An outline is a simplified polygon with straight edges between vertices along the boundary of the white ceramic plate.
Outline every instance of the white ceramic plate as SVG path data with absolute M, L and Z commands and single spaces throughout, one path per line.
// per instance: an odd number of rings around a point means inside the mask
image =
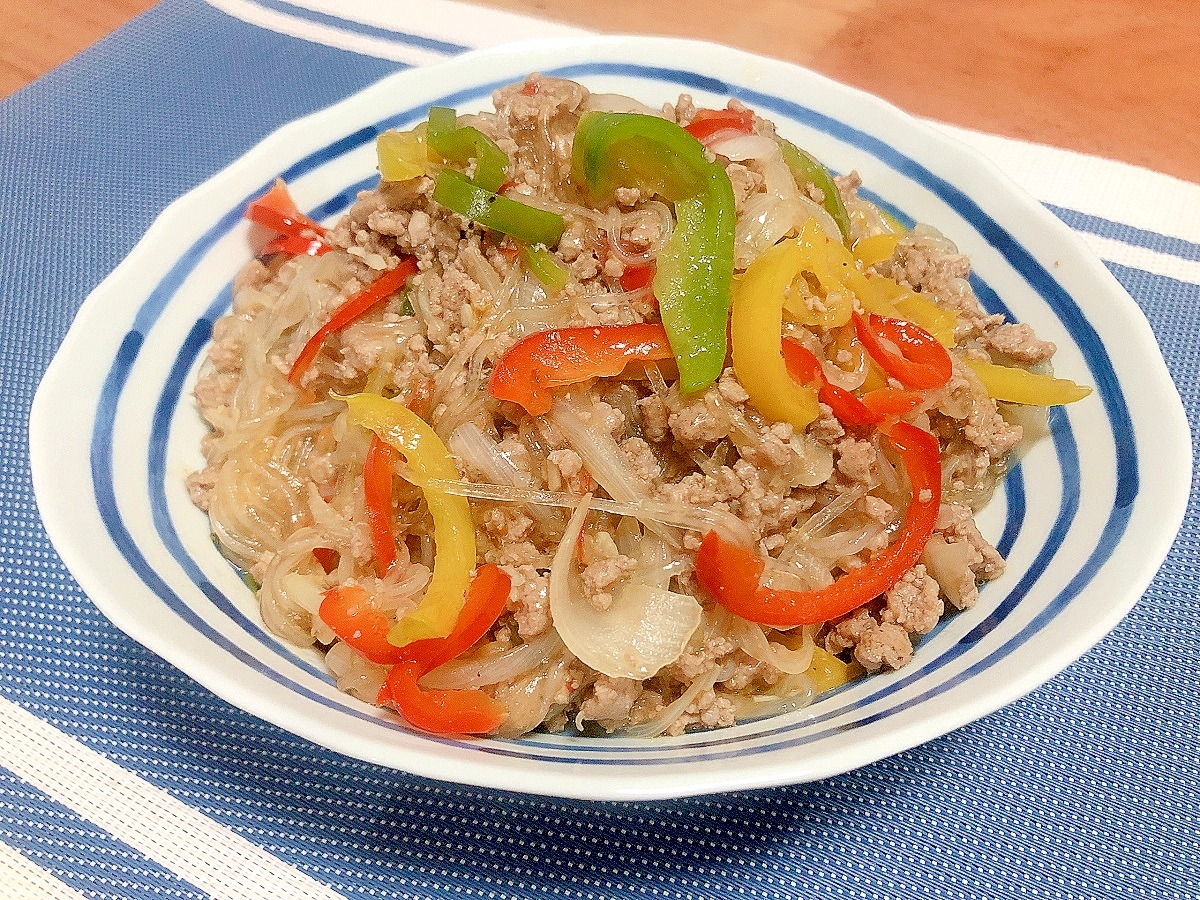
M 439 779 L 526 792 L 603 799 L 668 797 L 819 779 L 900 752 L 998 709 L 1053 676 L 1105 635 L 1136 602 L 1164 557 L 1183 515 L 1190 473 L 1190 442 L 1181 405 L 1145 319 L 1104 267 L 1067 228 L 975 154 L 883 102 L 793 66 L 712 45 L 648 38 L 598 38 L 527 44 L 462 56 L 444 64 L 400 73 L 328 109 L 291 123 L 166 209 L 132 253 L 86 301 L 37 393 L 31 417 L 31 453 L 37 498 L 51 539 L 83 589 L 118 626 L 231 703 L 303 737 L 350 756 Z M 206 517 L 188 503 L 183 477 L 201 465 L 198 443 L 204 430 L 189 395 L 212 323 L 229 305 L 231 279 L 251 254 L 242 209 L 278 174 L 286 178 L 301 206 L 323 220 L 335 218 L 375 177 L 374 136 L 385 127 L 411 127 L 433 103 L 473 111 L 488 107 L 491 90 L 533 70 L 576 78 L 594 90 L 626 93 L 655 106 L 686 92 L 708 107 L 737 96 L 837 171 L 859 170 L 871 195 L 903 219 L 934 223 L 972 257 L 979 296 L 1058 344 L 1057 372 L 1097 388 L 1092 398 L 1052 414 L 1053 433 L 1025 458 L 981 517 L 982 528 L 1009 558 L 1006 575 L 986 587 L 976 608 L 950 619 L 920 643 L 911 666 L 852 684 L 801 712 L 720 731 L 646 741 L 545 735 L 516 740 L 448 740 L 411 732 L 396 718 L 337 692 L 315 653 L 298 651 L 265 631 L 250 593 L 212 545 Z

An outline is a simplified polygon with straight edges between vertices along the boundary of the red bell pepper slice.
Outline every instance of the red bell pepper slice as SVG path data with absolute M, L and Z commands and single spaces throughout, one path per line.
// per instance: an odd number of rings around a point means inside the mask
M 316 357 L 327 338 L 366 313 L 376 305 L 385 301 L 403 287 L 410 277 L 417 273 L 417 265 L 414 257 L 405 257 L 396 267 L 386 272 L 373 282 L 352 296 L 334 311 L 331 317 L 307 342 L 294 362 L 287 379 L 294 387 L 300 387 L 302 377 Z
M 395 563 L 397 556 L 396 542 L 392 524 L 393 478 L 398 455 L 392 447 L 374 434 L 364 462 L 363 474 L 365 509 L 376 559 L 376 570 L 380 578 L 384 577 Z
M 386 641 L 392 620 L 373 605 L 366 590 L 358 585 L 338 586 L 326 592 L 318 614 L 337 636 L 371 662 L 392 666 L 375 702 L 380 705 L 394 704 L 409 723 L 422 730 L 442 734 L 473 734 L 493 731 L 507 715 L 502 705 L 481 690 L 423 690 L 418 683 L 422 676 L 469 649 L 490 630 L 506 606 L 511 586 L 511 578 L 495 565 L 485 564 L 476 571 L 454 629 L 446 638 L 419 640 L 400 648 Z
M 263 253 L 287 252 L 296 255 L 320 255 L 332 249 L 321 240 L 328 233 L 325 228 L 299 210 L 282 179 L 277 178 L 268 191 L 248 204 L 244 217 L 281 235 L 263 248 Z
M 339 552 L 330 548 L 319 547 L 312 550 L 312 554 L 327 575 L 335 569 L 336 569 L 340 561 L 340 556 Z
M 876 424 L 883 418 L 864 404 L 855 394 L 827 381 L 817 357 L 800 344 L 789 338 L 784 338 L 781 344 L 786 367 L 793 380 L 810 386 L 817 381 L 818 399 L 829 406 L 840 421 L 845 424 L 858 426 Z
M 337 637 L 371 662 L 382 665 L 393 665 L 405 659 L 402 649 L 387 641 L 387 634 L 394 620 L 374 606 L 366 589 L 358 585 L 341 585 L 326 591 L 319 608 L 318 615 Z
M 665 328 L 660 324 L 630 324 L 574 327 L 552 329 L 532 334 L 520 340 L 497 362 L 489 379 L 488 392 L 496 398 L 521 404 L 531 415 L 542 415 L 550 410 L 552 403 L 551 390 L 595 378 L 619 375 L 629 362 L 673 359 Z
M 433 734 L 482 734 L 492 731 L 504 721 L 506 711 L 502 704 L 483 691 L 476 689 L 454 690 L 424 690 L 417 683 L 424 673 L 419 663 L 409 660 L 396 665 L 390 671 L 384 688 L 390 701 L 413 727 Z
M 889 374 L 909 389 L 928 390 L 942 387 L 951 379 L 953 367 L 949 353 L 931 334 L 910 321 L 871 314 L 864 316 L 855 310 L 853 317 L 856 335 L 874 361 Z
M 865 407 L 878 416 L 880 421 L 887 418 L 901 418 L 917 408 L 925 398 L 922 393 L 915 391 L 896 390 L 888 388 L 880 388 L 866 393 L 861 397 L 861 401 Z
M 493 731 L 504 719 L 507 713 L 502 704 L 481 690 L 424 690 L 419 685 L 419 679 L 442 664 L 460 655 L 476 643 L 493 625 L 505 608 L 511 585 L 510 577 L 495 565 L 485 564 L 479 568 L 467 594 L 465 605 L 452 632 L 445 638 L 415 641 L 402 648 L 403 660 L 392 667 L 376 702 L 382 705 L 392 702 L 411 725 L 425 731 L 441 734 L 479 734 Z
M 912 488 L 912 497 L 899 538 L 871 558 L 866 564 L 845 574 L 826 587 L 807 591 L 782 590 L 765 587 L 759 582 L 766 562 L 752 550 L 725 540 L 712 530 L 705 536 L 696 557 L 696 577 L 702 587 L 729 611 L 754 622 L 777 628 L 788 628 L 825 622 L 856 609 L 893 587 L 918 561 L 934 529 L 941 500 L 941 466 L 939 442 L 931 434 L 906 422 L 897 422 L 883 428 L 902 458 Z
M 683 127 L 695 138 L 706 145 L 723 132 L 736 132 L 747 134 L 753 132 L 754 114 L 751 110 L 736 110 L 727 108 L 719 110 L 707 109 L 698 110 L 691 123 Z
M 652 263 L 644 265 L 627 265 L 619 278 L 619 282 L 623 290 L 630 292 L 641 289 L 652 282 L 656 272 L 656 266 Z
M 320 239 L 288 234 L 277 236 L 264 245 L 259 252 L 259 256 L 267 256 L 277 253 L 284 253 L 294 256 L 306 255 L 315 256 L 322 255 L 332 249 Z

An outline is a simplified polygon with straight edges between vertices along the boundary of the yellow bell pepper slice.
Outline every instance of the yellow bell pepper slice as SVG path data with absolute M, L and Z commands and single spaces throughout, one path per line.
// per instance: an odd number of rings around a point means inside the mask
M 916 293 L 893 279 L 881 276 L 868 277 L 851 264 L 842 268 L 844 282 L 853 290 L 864 310 L 880 315 L 908 320 L 920 326 L 948 348 L 955 346 L 954 330 L 957 322 L 957 313 L 940 307 L 932 301 Z
M 1032 373 L 1023 369 L 1001 366 L 979 360 L 967 358 L 965 362 L 979 378 L 990 396 L 995 400 L 1023 404 L 1042 406 L 1062 405 L 1080 400 L 1092 393 L 1092 389 L 1078 384 L 1070 380 Z
M 426 174 L 430 171 L 429 154 L 426 144 L 426 124 L 422 123 L 410 131 L 386 131 L 378 136 L 376 142 L 378 165 L 382 180 L 386 182 L 395 182 L 404 181 Z
M 819 695 L 849 682 L 862 675 L 862 668 L 855 662 L 844 662 L 836 656 L 819 647 L 815 647 L 812 662 L 806 673 L 813 685 L 815 695 Z
M 954 330 L 957 322 L 957 313 L 942 308 L 892 279 L 878 275 L 867 277 L 857 266 L 859 248 L 876 238 L 869 238 L 856 244 L 854 253 L 836 242 L 825 239 L 823 249 L 825 258 L 809 267 L 827 292 L 845 289 L 852 291 L 865 311 L 880 315 L 912 321 L 934 336 L 938 341 L 948 348 L 955 346 Z M 891 234 L 875 236 L 890 241 L 889 257 L 902 234 Z M 809 232 L 807 223 L 802 238 Z M 865 252 L 871 249 L 868 243 Z M 819 323 L 828 326 L 827 322 Z
M 900 239 L 904 236 L 903 232 L 891 232 L 874 235 L 860 239 L 853 246 L 852 251 L 854 256 L 865 266 L 871 266 L 891 258 Z
M 434 522 L 435 559 L 432 576 L 425 594 L 418 606 L 400 619 L 388 632 L 388 642 L 400 647 L 419 639 L 445 637 L 451 632 L 463 606 L 476 561 L 475 530 L 467 500 L 430 486 L 433 479 L 458 480 L 459 474 L 446 446 L 426 422 L 402 405 L 377 394 L 358 394 L 343 398 L 348 405 L 349 421 L 368 429 L 403 456 L 407 464 L 403 477 L 421 489 Z
M 760 413 L 775 421 L 789 422 L 800 432 L 820 414 L 816 390 L 797 383 L 788 374 L 782 352 L 782 320 L 785 298 L 804 261 L 805 252 L 794 239 L 777 244 L 752 263 L 734 286 L 730 326 L 734 369 L 739 381 Z
M 786 242 L 787 252 L 772 258 L 771 264 L 779 267 L 778 278 L 784 281 L 784 308 L 793 320 L 805 325 L 827 328 L 839 327 L 849 321 L 853 308 L 852 295 L 839 278 L 837 268 L 842 264 L 845 246 L 830 239 L 814 220 L 810 218 L 795 240 Z M 825 295 L 816 303 L 812 302 L 812 286 L 807 281 L 806 274 L 812 275 Z

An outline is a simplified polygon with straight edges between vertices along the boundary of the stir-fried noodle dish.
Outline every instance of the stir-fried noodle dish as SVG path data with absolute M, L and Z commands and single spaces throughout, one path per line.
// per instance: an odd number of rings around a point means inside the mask
M 494 94 L 494 111 L 469 116 L 435 106 L 417 127 L 378 137 L 380 182 L 328 228 L 301 214 L 281 181 L 247 207 L 257 253 L 235 280 L 232 312 L 217 321 L 194 394 L 210 430 L 202 443 L 206 466 L 188 479 L 192 499 L 209 514 L 215 541 L 255 590 L 266 626 L 289 643 L 320 648 L 339 687 L 427 732 L 516 736 L 535 730 L 652 738 L 794 711 L 849 680 L 908 664 L 916 641 L 952 611 L 968 608 L 1005 564 L 974 522 L 1020 447 L 1044 429 L 1047 406 L 1079 400 L 1089 390 L 1050 373 L 1054 345 L 981 306 L 968 280 L 969 260 L 930 225 L 907 226 L 859 194 L 856 174 L 836 176 L 743 103 L 700 109 L 688 95 L 659 107 L 535 74 Z

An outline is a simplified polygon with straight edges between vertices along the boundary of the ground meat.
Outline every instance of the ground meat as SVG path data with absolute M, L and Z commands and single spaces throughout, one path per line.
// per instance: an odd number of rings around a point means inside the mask
M 642 691 L 642 682 L 627 678 L 614 678 L 601 674 L 593 684 L 587 697 L 582 703 L 576 720 L 580 728 L 583 722 L 594 722 L 610 732 L 626 724 L 634 705 Z
M 731 726 L 736 723 L 736 710 L 732 701 L 727 697 L 721 695 L 712 690 L 702 692 L 695 702 L 695 717 L 705 726 L 711 728 Z
M 615 439 L 620 438 L 624 432 L 626 421 L 624 413 L 618 408 L 608 403 L 601 401 L 593 402 L 587 421 L 590 426 L 608 434 Z
M 738 380 L 732 368 L 725 368 L 719 378 L 717 385 L 718 392 L 724 399 L 733 404 L 745 404 L 749 399 L 749 395 Z
M 898 242 L 892 259 L 890 271 L 885 273 L 918 291 L 938 295 L 951 291 L 951 282 L 966 279 L 970 271 L 970 260 L 937 231 L 929 226 L 918 225 Z
M 855 481 L 867 484 L 873 483 L 875 476 L 874 471 L 879 451 L 871 441 L 847 437 L 837 444 L 837 469 L 848 477 Z
M 678 660 L 670 667 L 670 674 L 677 674 L 682 682 L 689 683 L 704 674 L 710 672 L 728 655 L 738 650 L 737 644 L 726 634 L 708 634 L 699 638 L 695 636 Z
M 263 290 L 275 275 L 271 268 L 257 258 L 252 260 L 242 267 L 234 278 L 233 291 L 236 300 L 237 296 L 246 292 Z
M 664 441 L 668 433 L 670 410 L 663 398 L 657 394 L 652 394 L 636 402 L 641 413 L 643 434 L 647 440 L 657 443 Z
M 550 550 L 540 549 L 533 541 L 525 540 L 523 541 L 502 541 L 497 544 L 495 549 L 485 554 L 488 561 L 503 566 L 528 566 L 536 568 L 549 568 L 552 556 Z
M 660 216 L 651 212 L 627 215 L 623 221 L 620 239 L 627 253 L 640 253 L 659 243 L 663 237 L 663 222 Z
M 947 598 L 956 608 L 963 609 L 973 606 L 978 596 L 978 589 L 974 568 L 982 562 L 982 555 L 967 541 L 947 542 L 942 534 L 934 534 L 927 543 L 922 555 L 922 562 Z
M 202 510 L 208 511 L 212 496 L 217 480 L 217 471 L 215 467 L 209 466 L 188 476 L 186 480 L 186 487 L 191 501 Z
M 763 176 L 749 168 L 737 163 L 731 163 L 725 167 L 733 187 L 735 206 L 739 209 L 748 197 L 754 193 L 762 191 L 764 184 Z
M 215 423 L 218 411 L 230 403 L 238 383 L 238 375 L 234 372 L 211 372 L 200 378 L 195 386 L 193 394 L 202 415 L 211 423 Z
M 578 218 L 572 218 L 567 221 L 558 244 L 557 252 L 562 261 L 569 264 L 579 257 L 588 247 L 589 240 L 587 223 L 583 220 Z
M 574 450 L 566 449 L 561 449 L 549 452 L 547 457 L 563 481 L 576 477 L 582 470 L 583 466 L 582 458 Z M 558 485 L 553 488 L 558 490 Z
M 714 442 L 728 435 L 731 427 L 731 422 L 723 399 L 717 389 L 709 388 L 698 396 L 684 400 L 674 388 L 667 397 L 667 406 L 670 411 L 668 420 L 670 429 L 675 438 L 685 447 L 700 447 Z
M 974 405 L 971 412 L 962 428 L 962 436 L 986 453 L 993 460 L 999 460 L 1009 453 L 1021 440 L 1024 431 L 1020 425 L 1008 422 L 992 404 L 980 403 Z
M 859 187 L 863 184 L 860 174 L 855 170 L 853 170 L 844 175 L 838 175 L 834 177 L 834 181 L 844 201 L 854 199 Z
M 598 609 L 604 610 L 611 606 L 613 599 L 609 589 L 630 572 L 637 568 L 637 560 L 621 554 L 609 532 L 600 531 L 593 534 L 584 534 L 582 545 L 584 566 L 581 573 L 581 579 L 586 598 Z
M 210 347 L 207 360 L 213 371 L 226 373 L 239 372 L 242 366 L 244 338 L 242 320 L 233 316 L 223 316 L 213 323 Z
M 643 438 L 628 438 L 620 444 L 620 449 L 628 464 L 628 472 L 635 484 L 639 485 L 646 494 L 651 494 L 663 472 L 653 449 Z
M 969 508 L 960 504 L 942 504 L 934 530 L 940 534 L 949 542 L 960 540 L 966 541 L 980 554 L 981 560 L 971 568 L 979 580 L 985 581 L 993 580 L 1003 573 L 1005 566 L 1004 559 L 981 534 Z
M 883 499 L 868 494 L 864 496 L 860 506 L 869 519 L 882 523 L 890 522 L 895 512 L 894 507 Z
M 428 336 L 434 348 L 448 355 L 452 355 L 454 346 L 449 339 L 461 340 L 461 332 L 469 314 L 464 314 L 464 310 L 476 307 L 485 308 L 491 300 L 482 287 L 464 269 L 458 260 L 442 269 L 441 275 L 432 271 L 423 273 L 414 280 L 422 306 L 429 311 L 430 317 L 425 323 L 428 330 Z
M 550 615 L 548 597 L 548 575 L 541 575 L 533 566 L 523 565 L 521 566 L 503 566 L 504 570 L 512 580 L 508 605 L 508 609 L 513 613 L 520 636 L 525 640 L 529 640 L 545 632 L 550 624 Z
M 533 525 L 533 519 L 516 506 L 498 506 L 489 509 L 482 515 L 482 526 L 489 536 L 498 544 L 523 542 Z
M 691 95 L 681 94 L 675 104 L 664 104 L 663 115 L 684 126 L 692 122 L 697 112 L 697 108 Z
M 601 264 L 597 253 L 591 249 L 578 254 L 570 263 L 568 267 L 572 277 L 579 281 L 586 281 L 594 278 L 601 272 Z
M 895 624 L 914 634 L 925 634 L 932 630 L 944 613 L 944 603 L 940 597 L 938 583 L 928 575 L 924 566 L 919 564 L 907 572 L 896 585 L 885 594 L 886 604 L 880 615 L 881 622 Z
M 892 669 L 899 669 L 910 661 L 912 654 L 912 644 L 906 629 L 894 623 L 880 623 L 865 609 L 860 609 L 835 624 L 825 638 L 826 650 L 836 654 L 852 649 L 854 657 L 867 671 L 875 672 L 885 665 Z
M 823 444 L 832 446 L 846 434 L 845 429 L 840 421 L 833 413 L 830 407 L 823 403 L 819 405 L 820 414 L 817 420 L 810 424 L 807 430 L 807 434 Z
M 980 339 L 981 344 L 1020 364 L 1031 365 L 1042 362 L 1052 357 L 1056 351 L 1055 343 L 1038 339 L 1032 328 L 1027 323 L 1004 323 L 986 331 Z

